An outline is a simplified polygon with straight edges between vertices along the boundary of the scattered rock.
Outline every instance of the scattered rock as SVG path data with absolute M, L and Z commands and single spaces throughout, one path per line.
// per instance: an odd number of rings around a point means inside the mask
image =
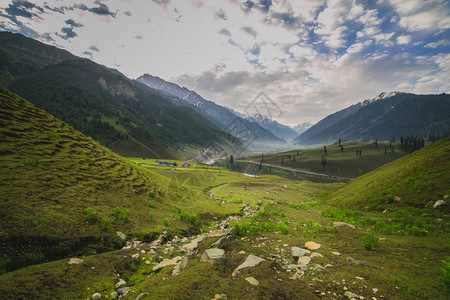
M 71 258 L 68 263 L 69 264 L 79 264 L 83 262 L 83 259 L 77 258 Z
M 125 240 L 126 239 L 126 235 L 123 233 L 119 231 L 117 231 L 116 234 L 123 240 Z
M 145 250 L 141 250 L 141 254 L 145 254 L 147 252 Z
M 232 228 L 228 229 L 223 229 L 210 231 L 208 235 L 209 238 L 222 237 L 226 235 L 230 232 Z
M 339 256 L 342 254 L 340 252 L 336 251 L 335 251 L 331 253 L 334 255 Z
M 136 298 L 136 300 L 139 300 L 145 296 L 149 294 L 147 293 L 140 293 Z
M 244 252 L 243 250 L 238 253 L 240 254 L 245 254 L 245 250 Z
M 173 251 L 174 251 L 174 247 L 172 246 L 169 247 L 164 249 L 163 248 L 163 252 L 164 254 L 169 256 L 172 255 Z
M 346 260 L 348 264 L 353 264 L 362 265 L 370 267 L 372 267 L 371 265 L 364 261 L 354 259 L 350 257 L 347 257 Z
M 290 264 L 285 267 L 289 270 L 296 269 L 298 269 L 302 271 L 306 271 L 308 269 L 307 265 L 303 264 Z
M 95 293 L 92 295 L 92 299 L 95 300 L 97 300 L 101 298 L 101 294 L 99 293 Z
M 120 280 L 116 283 L 115 288 L 116 290 L 126 286 L 126 282 L 122 279 L 118 279 Z
M 119 294 L 115 291 L 110 294 L 113 299 L 118 299 L 119 298 Z
M 326 267 L 324 268 L 330 268 L 334 266 L 330 264 L 328 264 L 324 266 Z
M 447 203 L 443 200 L 438 200 L 438 202 L 437 200 L 433 206 L 433 208 L 436 208 L 442 205 L 446 205 Z
M 246 281 L 255 286 L 259 286 L 259 284 L 258 280 L 257 280 L 253 277 L 248 277 L 244 279 L 246 280 Z
M 310 263 L 311 259 L 311 257 L 305 256 L 299 258 L 297 263 L 300 265 L 308 265 Z
M 314 254 L 313 252 L 310 256 L 311 258 L 318 257 L 323 257 L 323 255 L 319 253 L 314 252 Z
M 300 271 L 298 272 L 297 272 L 292 276 L 288 278 L 295 280 L 300 279 L 303 277 L 304 273 L 304 271 Z
M 137 254 L 133 254 L 131 257 L 134 259 L 140 258 L 139 257 L 139 253 L 135 253 Z
M 145 264 L 150 265 L 151 264 L 150 260 L 146 260 L 145 263 Z
M 228 299 L 226 294 L 216 294 L 212 300 L 226 300 Z
M 128 287 L 123 287 L 121 288 L 116 290 L 116 291 L 119 295 L 119 298 L 126 296 L 128 292 L 131 289 Z
M 182 259 L 175 267 L 172 272 L 172 276 L 174 276 L 178 275 L 184 270 L 188 268 L 192 265 L 191 258 L 190 256 L 186 255 L 182 257 Z
M 237 231 L 235 228 L 231 228 L 228 233 L 220 238 L 219 240 L 212 244 L 210 248 L 223 248 L 226 246 L 235 242 L 237 237 Z
M 292 255 L 294 258 L 298 257 L 298 258 L 302 257 L 306 254 L 312 253 L 311 252 L 311 251 L 298 247 L 292 247 L 291 249 Z
M 156 271 L 164 267 L 172 265 L 176 265 L 178 262 L 182 260 L 182 258 L 181 256 L 177 256 L 177 257 L 170 259 L 165 259 L 157 265 L 154 268 L 153 266 L 153 271 Z
M 357 229 L 357 227 L 351 224 L 344 222 L 334 222 L 333 221 L 332 226 L 339 227 L 347 227 L 353 229 Z
M 197 249 L 198 245 L 198 241 L 197 240 L 193 240 L 192 242 L 191 240 L 191 243 L 186 244 L 181 247 L 179 251 L 182 252 L 184 252 L 195 251 L 193 250 Z
M 315 264 L 312 270 L 314 271 L 318 271 L 320 272 L 326 270 L 326 268 L 318 264 Z
M 317 250 L 321 248 L 321 244 L 318 244 L 314 242 L 307 242 L 306 241 L 305 246 L 308 250 Z
M 200 261 L 203 262 L 207 262 L 213 264 L 213 265 L 222 264 L 225 262 L 225 252 L 223 249 L 213 248 L 211 249 L 207 249 L 203 254 Z
M 356 294 L 349 291 L 346 291 L 344 295 L 347 299 L 355 299 L 360 297 Z
M 264 259 L 254 255 L 250 254 L 242 264 L 240 265 L 233 271 L 232 276 L 233 277 L 237 276 L 240 272 L 238 271 L 244 268 L 253 267 L 254 267 L 261 263 L 262 262 L 266 260 Z
M 364 280 L 364 278 L 359 276 L 356 276 L 355 279 L 362 280 Z

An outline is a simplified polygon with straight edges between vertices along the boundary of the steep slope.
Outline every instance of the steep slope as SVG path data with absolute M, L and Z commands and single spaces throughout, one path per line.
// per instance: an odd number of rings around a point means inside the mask
M 334 142 L 339 139 L 346 140 L 388 140 L 393 137 L 408 136 L 413 136 L 427 139 L 431 136 L 445 137 L 450 134 L 450 95 L 446 94 L 436 95 L 419 95 L 395 92 L 387 94 L 381 94 L 375 99 L 352 106 L 347 109 L 329 116 L 295 139 L 295 144 L 313 144 Z
M 437 201 L 449 196 L 450 190 L 450 162 L 448 159 L 450 156 L 450 137 L 432 144 L 359 177 L 332 193 L 330 198 L 329 203 L 333 205 L 355 209 L 356 208 L 364 208 L 385 210 L 391 206 L 402 206 L 431 207 Z
M 194 157 L 199 149 L 203 148 L 213 141 L 218 145 L 227 147 L 228 142 L 220 134 L 220 129 L 190 108 L 182 108 L 174 104 L 167 96 L 156 93 L 140 83 L 129 79 L 117 71 L 94 63 L 86 59 L 66 57 L 66 52 L 61 53 L 61 62 L 49 58 L 46 66 L 25 59 L 30 47 L 21 47 L 24 37 L 18 38 L 8 33 L 0 33 L 10 48 L 16 48 L 17 55 L 13 58 L 0 51 L 2 65 L 0 69 L 7 69 L 14 80 L 8 82 L 8 89 L 28 99 L 32 103 L 54 115 L 123 156 L 133 156 L 163 158 L 172 158 L 178 155 L 185 157 Z M 61 50 L 33 41 L 33 52 L 49 53 L 48 48 L 53 50 L 51 57 Z M 28 68 L 14 68 L 18 64 L 26 64 Z
M 192 206 L 192 202 L 187 200 L 180 202 L 178 194 L 182 191 L 195 194 L 196 199 L 207 199 L 206 195 L 192 191 L 188 188 L 170 185 L 169 180 L 125 160 L 69 126 L 8 91 L 0 89 L 0 168 L 4 171 L 0 172 L 0 243 L 0 273 L 27 265 L 61 258 L 71 255 L 91 254 L 121 247 L 124 242 L 115 232 L 120 231 L 126 234 L 143 234 L 168 229 L 162 222 L 164 218 L 170 218 L 172 227 L 181 230 L 186 230 L 193 225 L 172 219 L 174 208 Z
M 135 79 L 151 88 L 161 91 L 183 100 L 192 105 L 194 109 L 223 130 L 230 131 L 246 139 L 252 140 L 257 143 L 276 143 L 283 144 L 286 142 L 282 138 L 276 135 L 260 124 L 237 115 L 230 109 L 217 104 L 211 101 L 206 100 L 195 92 L 191 91 L 184 87 L 181 87 L 174 83 L 168 82 L 160 78 L 147 74 L 145 74 Z M 177 102 L 179 105 L 183 105 L 181 103 Z

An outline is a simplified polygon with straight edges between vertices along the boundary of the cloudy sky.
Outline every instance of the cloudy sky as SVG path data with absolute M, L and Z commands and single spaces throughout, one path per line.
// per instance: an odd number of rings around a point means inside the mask
M 89 58 L 98 63 L 117 69 L 132 79 L 146 73 L 157 76 L 196 91 L 205 98 L 241 111 L 261 92 L 265 92 L 282 111 L 272 116 L 282 123 L 292 125 L 305 121 L 316 122 L 331 113 L 367 98 L 374 98 L 378 93 L 396 90 L 424 94 L 450 92 L 450 1 L 442 0 L 291 0 L 232 1 L 220 0 L 146 0 L 72 1 L 54 0 L 34 1 L 20 0 L 4 1 L 0 5 L 0 29 L 19 33 L 65 49 L 76 55 Z

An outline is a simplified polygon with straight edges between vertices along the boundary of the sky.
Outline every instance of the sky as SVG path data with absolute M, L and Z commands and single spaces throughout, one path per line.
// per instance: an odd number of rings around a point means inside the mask
M 8 1 L 2 0 L 0 7 L 0 30 L 15 32 L 67 50 L 74 54 L 118 70 L 130 78 L 136 78 L 145 73 L 160 77 L 195 91 L 204 98 L 242 112 L 263 92 L 276 106 L 276 112 L 270 115 L 282 124 L 293 125 L 304 122 L 316 122 L 330 114 L 358 102 L 375 97 L 382 92 L 398 91 L 425 94 L 450 93 L 450 0 L 380 0 L 376 1 L 338 0 L 251 0 L 245 1 L 229 0 L 120 0 L 72 1 L 54 0 L 36 1 L 18 0 Z

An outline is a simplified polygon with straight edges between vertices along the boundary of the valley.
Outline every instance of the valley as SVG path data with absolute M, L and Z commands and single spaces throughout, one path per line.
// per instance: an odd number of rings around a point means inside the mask
M 245 175 L 249 162 L 257 169 L 261 156 L 252 156 L 245 160 L 237 158 L 233 163 L 240 170 L 231 171 L 223 167 L 210 165 L 182 160 L 167 159 L 165 164 L 154 158 L 121 157 L 68 125 L 7 90 L 1 90 L 1 184 L 1 231 L 0 292 L 4 298 L 33 299 L 105 299 L 172 299 L 317 299 L 446 299 L 448 295 L 448 279 L 443 271 L 449 255 L 449 164 L 450 138 L 440 140 L 410 154 L 397 150 L 384 153 L 389 144 L 345 142 L 343 153 L 337 145 L 327 147 L 328 166 L 324 167 L 320 162 L 324 148 L 263 155 L 265 166 L 304 170 L 309 180 L 290 179 L 271 174 Z M 236 271 L 246 260 L 249 266 Z M 356 157 L 356 149 L 362 149 L 361 157 Z M 334 179 L 322 182 L 321 177 Z M 354 179 L 344 181 L 340 176 Z

